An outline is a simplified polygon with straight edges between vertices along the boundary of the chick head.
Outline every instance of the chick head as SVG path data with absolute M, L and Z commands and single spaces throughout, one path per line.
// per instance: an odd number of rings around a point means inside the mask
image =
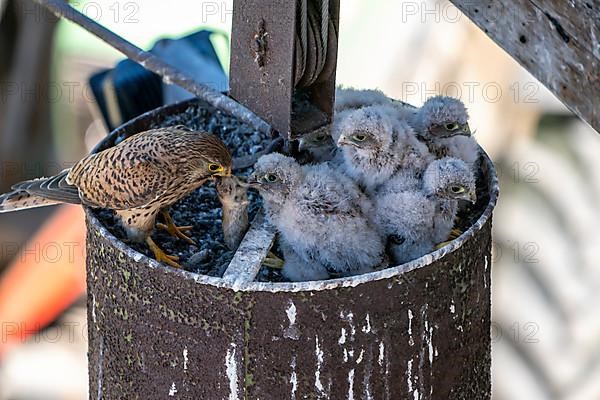
M 448 157 L 433 161 L 427 168 L 423 177 L 423 185 L 426 195 L 433 197 L 452 200 L 466 200 L 475 203 L 476 199 L 476 187 L 475 178 L 472 170 L 467 163 L 459 159 Z
M 386 106 L 382 105 L 374 105 L 350 111 L 347 111 L 340 115 L 339 120 L 334 123 L 333 131 L 333 136 L 339 136 L 337 142 L 337 146 L 348 151 L 353 151 L 361 154 L 366 155 L 388 150 L 392 146 L 394 133 L 393 122 L 390 112 Z
M 313 149 L 318 148 L 328 147 L 333 145 L 333 140 L 331 136 L 326 129 L 319 129 L 305 135 L 299 139 L 299 151 L 309 151 Z
M 248 181 L 249 186 L 257 189 L 265 200 L 277 203 L 283 202 L 288 196 L 294 188 L 298 186 L 302 178 L 302 169 L 295 159 L 278 153 L 272 153 L 259 158 L 255 165 L 255 169 Z
M 428 99 L 419 110 L 417 116 L 419 122 L 420 128 L 418 133 L 429 139 L 444 138 L 460 135 L 467 136 L 472 136 L 468 122 L 469 116 L 466 108 L 463 102 L 457 99 L 446 96 L 436 96 Z

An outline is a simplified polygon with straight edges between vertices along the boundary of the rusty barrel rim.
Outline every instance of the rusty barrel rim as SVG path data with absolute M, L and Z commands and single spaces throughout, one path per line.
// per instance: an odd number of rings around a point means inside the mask
M 480 148 L 487 173 L 485 175 L 488 181 L 488 187 L 490 199 L 484 211 L 472 226 L 449 244 L 433 252 L 399 266 L 391 267 L 378 271 L 350 277 L 332 279 L 321 281 L 291 282 L 250 282 L 241 284 L 235 283 L 232 280 L 204 275 L 177 269 L 163 264 L 131 248 L 112 234 L 96 217 L 90 208 L 84 208 L 90 226 L 127 257 L 138 262 L 142 261 L 150 268 L 178 275 L 183 279 L 194 281 L 199 284 L 209 285 L 239 291 L 282 292 L 317 291 L 346 287 L 354 287 L 364 283 L 392 278 L 429 265 L 456 251 L 479 232 L 492 216 L 499 194 L 498 180 L 495 168 L 487 153 Z M 184 111 L 190 106 L 196 103 L 203 103 L 198 99 L 191 99 L 176 104 L 164 106 L 148 112 L 122 125 L 113 131 L 96 146 L 92 152 L 97 152 L 112 146 L 114 142 L 122 133 L 139 125 L 146 121 L 159 120 L 158 117 Z

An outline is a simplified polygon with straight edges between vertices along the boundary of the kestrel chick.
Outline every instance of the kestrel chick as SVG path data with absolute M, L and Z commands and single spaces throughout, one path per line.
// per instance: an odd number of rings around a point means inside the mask
M 336 143 L 337 137 L 332 138 L 329 126 L 307 134 L 299 139 L 299 150 L 308 153 L 312 162 L 317 163 L 334 160 L 334 158 L 336 163 L 338 159 L 337 148 Z M 335 113 L 338 114 L 346 110 L 353 110 L 368 106 L 380 104 L 392 104 L 391 100 L 382 92 L 377 90 L 346 88 L 339 86 L 336 88 L 335 107 Z
M 302 167 L 292 158 L 276 153 L 259 158 L 250 181 L 260 192 L 264 200 L 268 218 L 278 230 L 284 245 L 292 249 L 305 263 L 294 263 L 299 266 L 308 264 L 307 271 L 286 274 L 290 280 L 296 276 L 305 276 L 308 270 L 316 271 L 311 276 L 316 276 L 323 271 L 348 275 L 367 272 L 382 264 L 385 252 L 383 240 L 367 218 L 372 206 L 370 201 L 348 177 L 331 167 L 328 163 Z
M 231 250 L 236 250 L 243 238 L 249 226 L 248 213 L 248 207 L 250 203 L 247 194 L 247 187 L 242 183 L 238 177 L 232 176 L 230 177 L 224 177 L 219 180 L 216 186 L 217 192 L 222 205 L 222 227 L 226 246 Z
M 334 107 L 336 112 L 351 109 L 358 109 L 366 106 L 382 104 L 391 104 L 391 101 L 382 91 L 374 89 L 361 89 L 347 88 L 340 86 L 336 87 L 335 99 L 335 103 Z
M 80 204 L 91 207 L 112 209 L 130 240 L 147 243 L 157 260 L 177 267 L 176 257 L 166 255 L 151 239 L 157 213 L 162 212 L 166 219 L 170 233 L 182 238 L 188 238 L 173 223 L 166 210 L 170 206 L 203 184 L 208 179 L 217 176 L 230 176 L 232 162 L 231 155 L 223 143 L 217 136 L 204 132 L 191 131 L 181 126 L 146 131 L 132 136 L 113 147 L 84 158 L 74 166 L 51 178 L 43 178 L 18 184 L 13 187 L 14 191 L 0 198 L 0 212 L 16 210 L 58 203 Z
M 459 200 L 475 201 L 475 179 L 473 173 L 466 163 L 461 160 L 452 158 L 444 158 L 432 162 L 423 175 L 422 187 L 398 192 L 382 190 L 383 194 L 378 196 L 375 201 L 374 220 L 388 238 L 388 249 L 394 263 L 402 264 L 422 256 L 432 251 L 438 243 L 446 241 L 453 227 Z M 390 182 L 392 186 L 398 183 Z
M 332 160 L 335 157 L 337 148 L 329 131 L 329 127 L 325 127 L 309 133 L 305 135 L 298 140 L 299 144 L 298 150 L 302 152 L 308 153 L 311 162 L 316 163 L 324 162 Z
M 472 166 L 479 158 L 480 153 L 478 144 L 472 136 L 468 121 L 469 117 L 466 107 L 460 100 L 446 96 L 435 96 L 427 100 L 409 119 L 411 125 L 416 132 L 426 143 L 431 153 L 438 159 L 447 156 L 461 159 Z
M 427 146 L 418 140 L 414 132 L 406 122 L 396 117 L 397 109 L 390 105 L 376 105 L 350 111 L 345 111 L 337 115 L 332 129 L 333 137 L 339 137 L 337 144 L 342 151 L 346 173 L 368 192 L 372 194 L 378 187 L 400 171 L 420 176 L 431 159 Z

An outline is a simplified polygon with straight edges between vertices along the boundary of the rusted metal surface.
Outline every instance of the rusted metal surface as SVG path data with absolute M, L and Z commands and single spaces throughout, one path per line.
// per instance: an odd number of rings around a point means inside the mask
M 359 398 L 412 398 L 451 399 L 484 399 L 490 396 L 490 222 L 458 250 L 428 265 L 384 279 L 373 279 L 353 286 L 351 282 L 329 282 L 329 287 L 294 291 L 285 290 L 288 285 L 271 284 L 272 291 L 262 290 L 267 284 L 250 285 L 236 292 L 220 280 L 172 270 L 140 255 L 134 255 L 107 233 L 88 212 L 88 294 L 90 384 L 92 398 L 131 398 L 152 399 L 167 398 L 170 392 L 184 399 L 259 399 L 313 398 L 336 399 Z
M 293 90 L 294 43 L 296 28 L 296 1 L 288 1 L 284 7 L 279 0 L 247 0 L 234 2 L 231 43 L 230 82 L 230 89 L 232 97 L 254 111 L 272 125 L 274 129 L 285 135 L 289 130 L 290 118 L 292 112 L 291 101 Z
M 432 399 L 485 399 L 490 397 L 490 296 L 491 218 L 497 195 L 497 183 L 491 162 L 487 157 L 484 166 L 491 198 L 487 208 L 477 222 L 457 240 L 437 251 L 405 265 L 355 277 L 316 282 L 274 283 L 243 281 L 198 275 L 164 266 L 131 249 L 102 227 L 91 211 L 87 210 L 87 259 L 90 398 L 162 399 L 171 396 L 183 399 L 341 399 L 356 398 L 396 399 L 409 398 Z M 182 106 L 150 112 L 126 127 L 130 134 L 145 128 Z M 109 146 L 122 132 L 115 132 L 100 148 Z
M 292 139 L 330 123 L 333 110 L 335 87 L 335 72 L 337 60 L 337 33 L 339 22 L 339 0 L 325 0 L 329 8 L 328 41 L 326 50 L 316 48 L 317 43 L 311 42 L 314 46 L 303 51 L 308 54 L 307 63 L 320 64 L 322 68 L 311 68 L 319 76 L 311 78 L 312 83 L 302 87 L 295 85 L 304 66 L 299 66 L 300 50 L 297 38 L 298 32 L 300 1 L 291 1 L 284 5 L 275 0 L 248 0 L 234 2 L 230 72 L 230 85 L 232 97 L 254 111 L 269 123 L 285 138 Z M 318 53 L 327 55 L 324 60 L 316 60 L 313 56 Z M 310 8 L 316 1 L 308 0 Z
M 572 0 L 568 1 L 546 0 L 486 0 L 474 2 L 470 0 L 450 0 L 491 38 L 538 79 L 569 108 L 592 126 L 595 130 L 600 132 L 600 112 L 595 101 L 590 100 L 597 98 L 600 88 L 600 4 L 596 1 Z

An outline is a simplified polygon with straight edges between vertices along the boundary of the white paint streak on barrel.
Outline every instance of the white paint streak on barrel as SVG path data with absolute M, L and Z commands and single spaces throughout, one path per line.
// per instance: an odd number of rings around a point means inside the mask
M 325 393 L 324 388 L 320 379 L 321 368 L 323 363 L 323 352 L 320 348 L 318 335 L 315 338 L 315 352 L 316 358 L 315 381 L 315 387 L 319 393 L 323 394 Z
M 383 341 L 382 340 L 379 344 L 379 351 L 378 362 L 381 367 L 383 367 L 384 358 L 385 350 L 385 345 Z
M 188 346 L 184 347 L 183 354 L 184 361 L 183 366 L 184 371 L 187 370 L 188 358 L 188 351 L 187 347 Z
M 353 369 L 351 369 L 348 374 L 348 384 L 349 384 L 347 400 L 354 400 L 354 378 L 355 370 Z
M 232 343 L 230 347 L 227 351 L 225 362 L 226 369 L 226 373 L 229 380 L 229 384 L 230 392 L 228 400 L 239 400 L 238 387 L 238 378 L 236 358 L 236 344 Z
M 291 390 L 290 400 L 294 400 L 296 399 L 297 383 L 296 362 L 296 356 L 292 356 L 292 360 L 290 365 L 292 370 L 290 378 Z
M 414 346 L 414 340 L 412 334 L 412 321 L 414 316 L 413 315 L 412 311 L 409 309 L 408 310 L 408 328 L 409 340 L 409 344 L 410 346 Z
M 366 334 L 370 333 L 372 328 L 371 329 L 370 316 L 367 312 L 367 314 L 365 318 L 365 324 L 362 329 L 362 332 Z
M 297 309 L 295 305 L 292 300 L 289 300 L 287 309 L 285 311 L 289 322 L 289 326 L 285 329 L 284 333 L 284 337 L 290 339 L 294 340 L 298 340 L 300 336 L 300 332 L 296 324 L 297 316 Z
M 169 390 L 168 396 L 169 395 L 170 397 L 174 397 L 177 392 L 177 389 L 175 383 L 173 382 Z
M 343 345 L 346 341 L 346 329 L 342 327 L 341 330 L 341 334 L 339 339 L 338 340 L 338 344 Z

